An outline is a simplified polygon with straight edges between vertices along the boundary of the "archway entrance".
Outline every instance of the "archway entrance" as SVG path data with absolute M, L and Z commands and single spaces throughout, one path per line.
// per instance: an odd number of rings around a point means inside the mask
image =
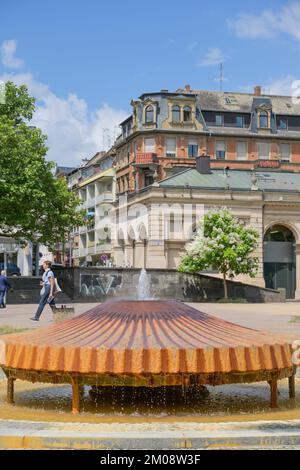
M 286 298 L 295 298 L 296 280 L 296 267 L 295 244 L 295 238 L 292 232 L 286 227 L 282 225 L 274 225 L 268 229 L 264 237 L 264 276 L 266 287 L 275 289 L 282 288 L 286 289 Z

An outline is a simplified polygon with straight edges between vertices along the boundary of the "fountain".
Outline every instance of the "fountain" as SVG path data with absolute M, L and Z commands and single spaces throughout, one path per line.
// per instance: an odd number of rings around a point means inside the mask
M 141 271 L 139 278 L 137 290 L 138 294 L 138 300 L 150 300 L 151 298 L 150 280 L 149 279 L 146 271 L 145 268 L 142 268 Z
M 179 301 L 141 300 L 110 300 L 77 317 L 33 331 L 3 336 L 0 342 L 0 364 L 7 377 L 7 399 L 10 404 L 14 402 L 14 383 L 16 379 L 36 382 L 72 385 L 72 409 L 75 414 L 80 411 L 84 385 L 105 389 L 113 387 L 163 387 L 170 389 L 180 386 L 186 389 L 206 385 L 219 385 L 268 381 L 271 391 L 271 407 L 277 407 L 277 383 L 279 379 L 289 378 L 289 398 L 295 397 L 295 376 L 296 368 L 293 364 L 291 342 L 282 337 L 224 321 L 197 310 Z

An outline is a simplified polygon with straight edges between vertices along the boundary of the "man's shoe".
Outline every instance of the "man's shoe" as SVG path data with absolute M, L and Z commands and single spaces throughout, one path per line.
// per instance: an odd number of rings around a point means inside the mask
M 30 320 L 35 321 L 39 321 L 39 319 L 34 318 L 36 317 L 31 317 Z

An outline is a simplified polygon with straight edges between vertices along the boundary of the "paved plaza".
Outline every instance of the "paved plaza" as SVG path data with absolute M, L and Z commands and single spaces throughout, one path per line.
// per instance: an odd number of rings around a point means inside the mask
M 285 303 L 264 303 L 260 304 L 240 303 L 192 303 L 191 306 L 207 313 L 231 322 L 237 323 L 250 328 L 267 330 L 278 333 L 289 334 L 300 337 L 300 302 L 287 302 Z M 0 309 L 0 326 L 10 326 L 16 328 L 38 328 L 48 326 L 53 320 L 53 316 L 50 308 L 46 306 L 39 322 L 34 322 L 30 320 L 37 308 L 36 304 L 8 305 L 6 309 Z M 74 305 L 75 309 L 75 315 L 82 314 L 97 305 L 97 303 L 79 303 Z

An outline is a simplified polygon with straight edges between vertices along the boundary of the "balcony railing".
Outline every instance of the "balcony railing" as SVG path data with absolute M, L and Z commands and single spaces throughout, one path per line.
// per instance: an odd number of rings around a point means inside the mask
M 100 253 L 104 253 L 111 252 L 112 248 L 112 245 L 109 243 L 104 243 L 102 244 L 97 244 L 95 248 L 95 250 L 96 254 Z
M 108 192 L 107 193 L 103 193 L 97 196 L 96 199 L 96 204 L 99 204 L 105 202 L 112 202 L 114 201 L 114 197 L 112 193 Z
M 73 258 L 84 257 L 88 254 L 88 249 L 86 248 L 76 248 L 78 249 L 73 249 Z
M 137 164 L 146 164 L 157 163 L 158 161 L 157 155 L 155 153 L 149 152 L 145 152 L 147 153 L 136 153 L 135 162 Z

